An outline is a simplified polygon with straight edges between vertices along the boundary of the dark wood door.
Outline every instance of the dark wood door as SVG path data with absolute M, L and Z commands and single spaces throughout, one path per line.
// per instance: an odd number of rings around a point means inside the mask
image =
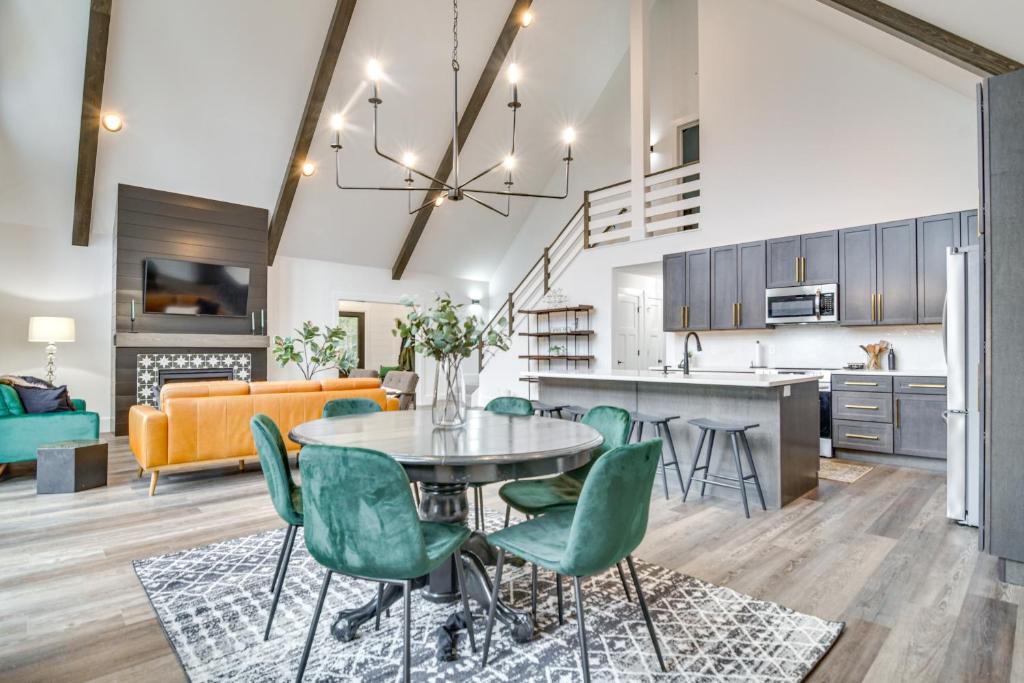
M 977 221 L 977 211 L 974 210 L 960 212 L 960 245 L 965 246 L 978 245 L 979 241 Z
M 946 438 L 946 426 L 943 416 L 946 405 L 946 395 L 904 394 L 894 394 L 894 453 L 902 455 L 936 458 L 946 458 L 947 445 Z
M 677 331 L 683 329 L 683 310 L 686 298 L 685 253 L 663 255 L 663 330 L 668 331 Z
M 767 240 L 767 288 L 794 286 L 799 284 L 799 258 L 801 253 L 800 236 L 787 237 Z
M 839 263 L 840 267 L 839 288 L 839 302 L 840 322 L 844 325 L 876 325 L 875 305 L 874 301 L 876 277 L 876 234 L 874 225 L 868 225 L 839 231 Z
M 961 236 L 960 213 L 947 213 L 917 219 L 917 278 L 918 300 L 918 323 L 941 323 L 946 291 L 946 248 L 960 245 Z
M 737 327 L 737 306 L 739 299 L 738 249 L 737 245 L 730 245 L 711 249 L 711 295 L 710 328 L 715 329 L 731 329 Z
M 711 276 L 710 249 L 686 252 L 685 279 L 686 283 L 687 329 L 694 330 L 708 330 L 710 326 L 711 292 Z
M 917 292 L 916 221 L 911 219 L 880 224 L 876 225 L 876 245 L 877 261 L 876 284 L 877 299 L 876 318 L 879 324 L 917 324 Z
M 738 245 L 739 305 L 738 309 L 739 327 L 746 329 L 766 328 L 765 292 L 766 286 L 766 244 L 763 240 Z
M 822 232 L 801 235 L 802 277 L 800 284 L 811 285 L 837 283 L 839 278 L 838 253 L 838 231 L 831 230 Z

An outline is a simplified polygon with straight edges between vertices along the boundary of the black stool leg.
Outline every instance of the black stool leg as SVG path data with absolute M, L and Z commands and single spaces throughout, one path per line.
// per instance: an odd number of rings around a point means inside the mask
M 745 432 L 741 432 L 739 436 L 746 454 L 754 481 L 757 493 L 763 510 L 767 510 L 762 490 L 756 470 L 747 438 Z
M 705 462 L 704 471 L 705 479 L 709 478 L 710 474 L 710 463 L 713 453 L 713 449 L 715 440 L 716 432 L 715 430 L 710 430 L 710 437 Z M 707 482 L 702 480 L 701 485 L 700 496 L 703 498 L 705 494 Z
M 668 465 L 665 458 L 664 447 L 664 443 L 660 453 L 660 460 L 661 466 L 660 466 L 663 482 L 663 489 L 666 501 L 670 499 L 667 480 L 667 469 Z M 654 423 L 657 435 L 661 436 L 661 423 Z
M 644 421 L 637 421 L 637 442 L 639 443 L 643 441 L 643 435 Z
M 680 465 L 669 426 L 669 425 L 666 421 L 662 426 L 664 434 L 664 438 L 667 442 L 670 452 L 672 456 L 674 465 L 677 472 L 677 476 L 681 490 L 684 488 L 684 484 Z
M 627 443 L 633 442 L 633 436 L 636 429 L 637 423 L 634 419 L 631 423 L 629 433 L 627 437 Z
M 688 480 L 683 489 L 683 502 L 685 502 L 688 495 L 689 490 L 692 485 L 694 476 L 702 453 L 702 449 L 707 435 L 707 429 L 702 427 L 694 453 L 693 461 L 689 475 Z
M 738 440 L 736 432 L 730 432 L 730 437 L 737 473 L 738 483 L 745 514 L 748 519 L 750 517 L 741 458 L 738 446 Z

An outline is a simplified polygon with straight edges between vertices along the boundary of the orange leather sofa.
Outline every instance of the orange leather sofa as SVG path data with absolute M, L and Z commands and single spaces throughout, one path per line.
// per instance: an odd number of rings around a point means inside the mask
M 236 461 L 243 470 L 245 459 L 258 458 L 250 429 L 250 418 L 259 413 L 268 415 L 279 427 L 289 450 L 298 450 L 299 446 L 286 437 L 297 424 L 320 418 L 325 404 L 332 399 L 362 397 L 376 401 L 385 410 L 398 410 L 398 398 L 388 398 L 378 378 L 331 378 L 321 380 L 260 382 L 225 381 L 166 384 L 161 390 L 159 410 L 147 405 L 133 405 L 129 413 L 129 435 L 130 447 L 139 465 L 139 477 L 145 472 L 151 472 L 150 495 L 154 495 L 160 471 L 194 469 Z

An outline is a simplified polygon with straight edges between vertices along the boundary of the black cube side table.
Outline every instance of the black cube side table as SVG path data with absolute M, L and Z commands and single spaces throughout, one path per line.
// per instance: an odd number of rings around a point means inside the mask
M 107 485 L 107 470 L 108 450 L 107 443 L 97 440 L 69 440 L 40 445 L 37 450 L 37 494 L 64 493 L 72 493 Z

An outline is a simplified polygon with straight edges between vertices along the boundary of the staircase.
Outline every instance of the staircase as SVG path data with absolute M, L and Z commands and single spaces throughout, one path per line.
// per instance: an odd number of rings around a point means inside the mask
M 515 314 L 522 309 L 538 308 L 539 302 L 580 253 L 586 250 L 695 229 L 699 226 L 700 206 L 700 163 L 694 162 L 646 175 L 644 184 L 645 204 L 643 231 L 639 233 L 633 229 L 631 183 L 627 180 L 601 188 L 584 192 L 584 200 L 519 283 L 512 289 L 487 325 L 488 330 L 504 317 L 506 321 L 506 331 L 511 337 L 526 319 Z M 490 356 L 482 350 L 479 354 L 479 371 L 483 371 Z

